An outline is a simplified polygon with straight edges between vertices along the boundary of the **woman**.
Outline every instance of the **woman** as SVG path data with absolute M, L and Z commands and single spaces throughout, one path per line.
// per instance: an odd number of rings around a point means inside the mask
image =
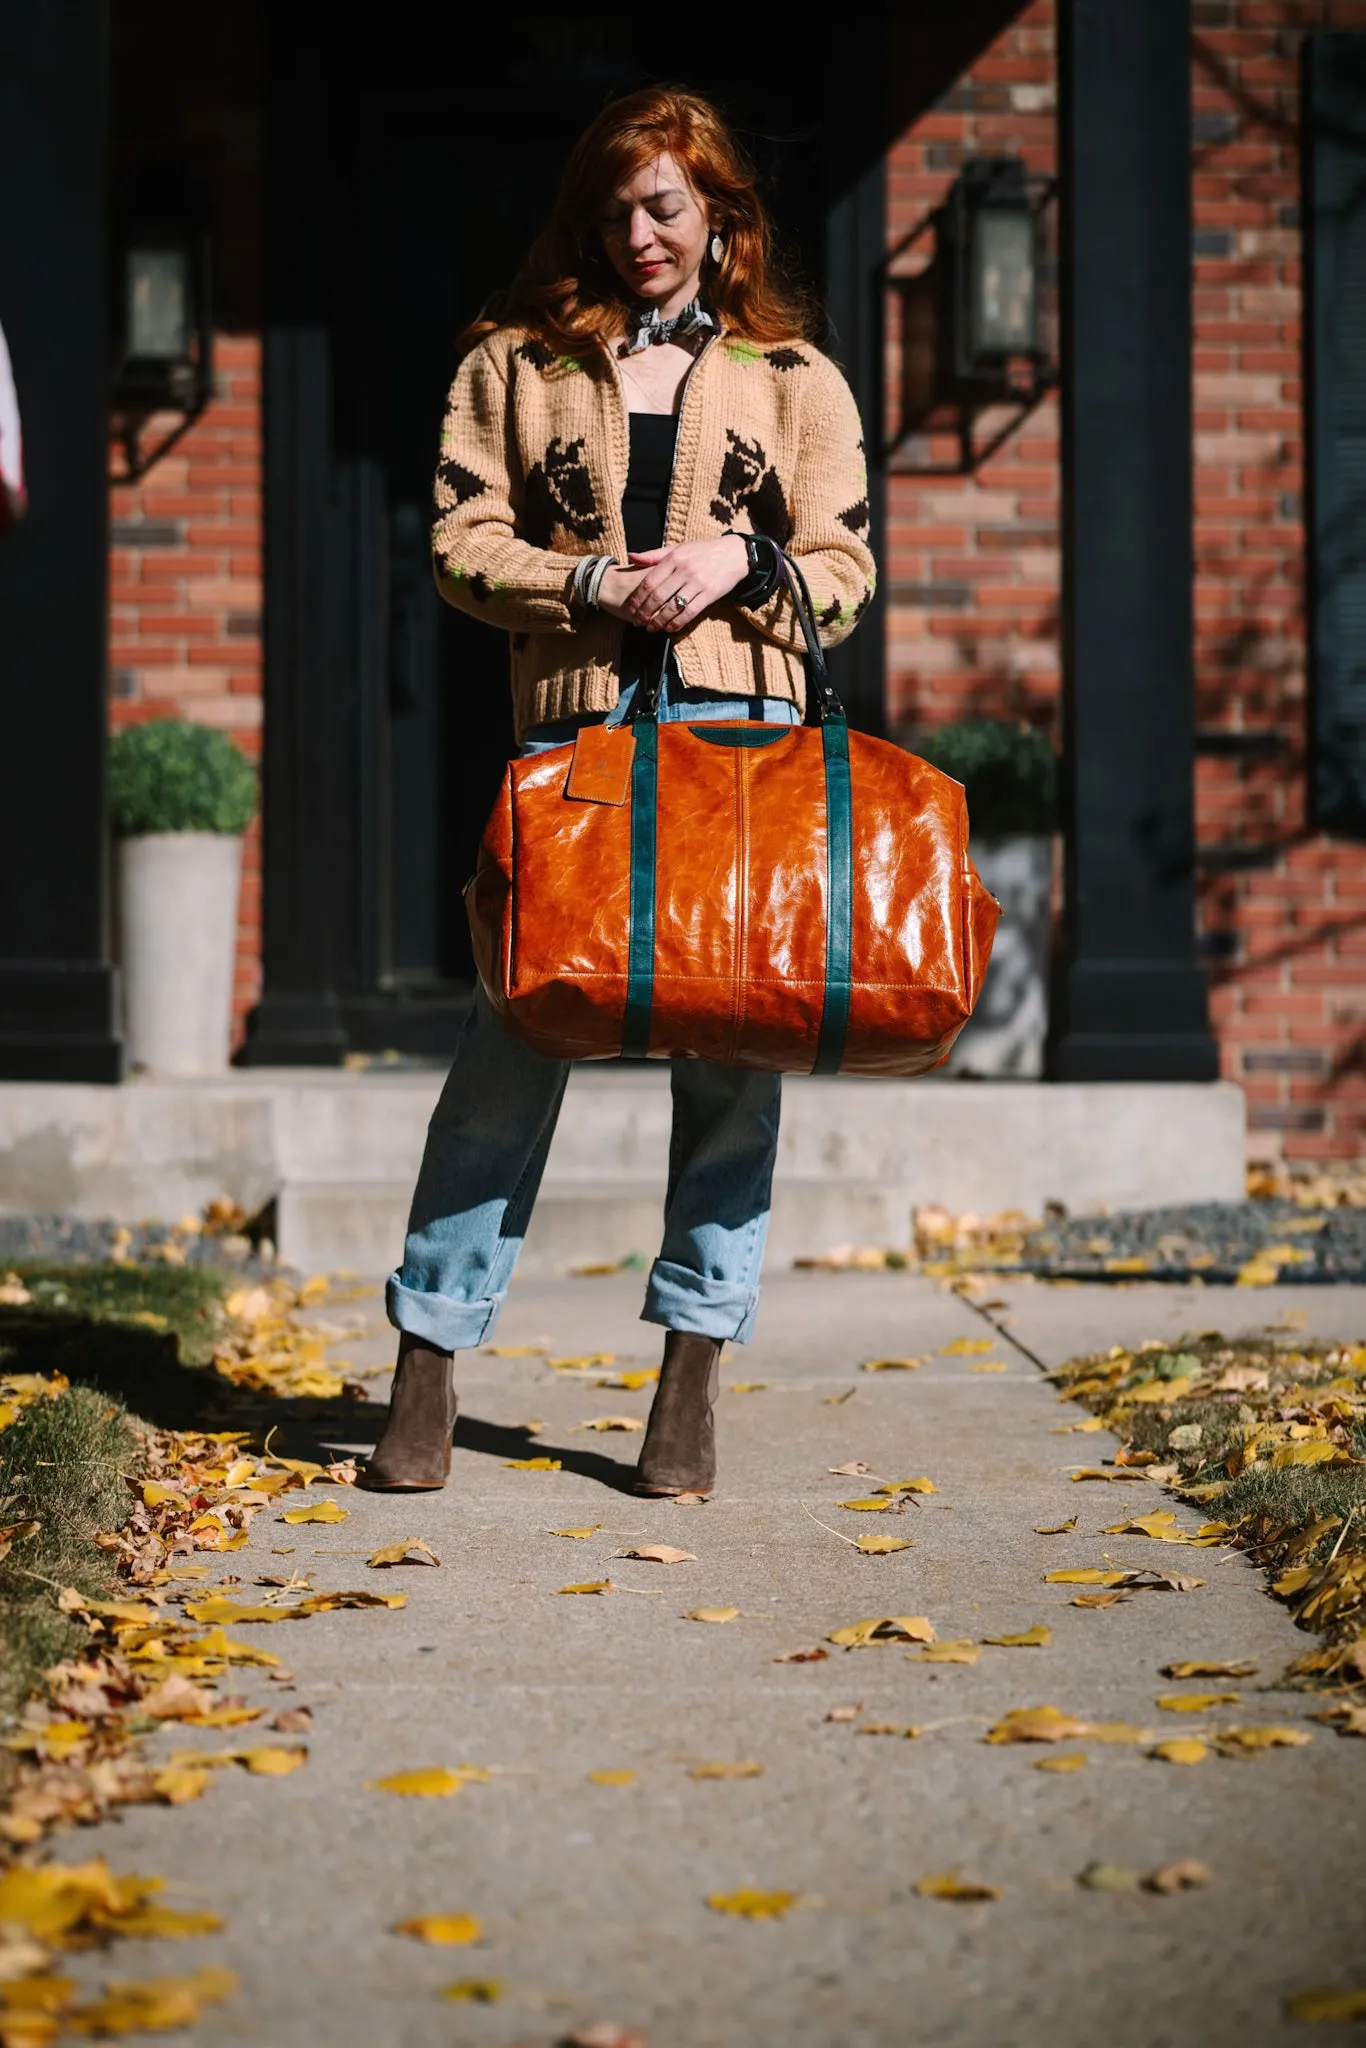
M 769 224 L 748 165 L 715 108 L 691 92 L 653 87 L 609 104 L 572 153 L 552 217 L 512 288 L 505 320 L 476 322 L 448 400 L 435 493 L 434 559 L 439 590 L 456 607 L 510 634 L 515 723 L 523 753 L 564 745 L 584 722 L 623 719 L 637 691 L 663 677 L 660 719 L 800 721 L 804 705 L 801 631 L 781 583 L 775 542 L 801 562 L 828 645 L 849 633 L 873 595 L 864 456 L 857 409 L 840 372 L 805 339 L 804 309 L 772 274 Z M 388 1315 L 401 1334 L 388 1421 L 366 1474 L 373 1489 L 440 1488 L 448 1471 L 456 1408 L 451 1353 L 483 1343 L 501 1307 L 539 1184 L 569 1070 L 505 1035 L 479 989 L 429 1132 L 401 1267 L 388 1283 Z M 663 1243 L 648 1280 L 643 1319 L 665 1326 L 664 1360 L 636 1476 L 640 1490 L 657 1495 L 710 1492 L 715 1478 L 712 1413 L 722 1341 L 749 1337 L 757 1306 L 779 1116 L 778 1077 L 694 1061 L 673 1062 L 673 1129 Z

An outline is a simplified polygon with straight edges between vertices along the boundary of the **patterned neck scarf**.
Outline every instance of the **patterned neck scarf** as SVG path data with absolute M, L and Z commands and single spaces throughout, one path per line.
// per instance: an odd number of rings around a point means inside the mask
M 642 302 L 635 303 L 629 310 L 630 333 L 618 346 L 618 356 L 634 355 L 653 344 L 663 344 L 708 331 L 719 331 L 717 319 L 705 308 L 700 297 L 692 299 L 676 316 L 662 320 L 656 306 Z

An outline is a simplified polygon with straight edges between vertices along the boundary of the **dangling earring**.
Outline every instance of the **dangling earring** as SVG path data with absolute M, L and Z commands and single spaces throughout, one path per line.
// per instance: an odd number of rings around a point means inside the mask
M 719 265 L 722 259 L 724 245 L 719 232 L 713 232 L 709 247 L 709 253 L 714 264 Z

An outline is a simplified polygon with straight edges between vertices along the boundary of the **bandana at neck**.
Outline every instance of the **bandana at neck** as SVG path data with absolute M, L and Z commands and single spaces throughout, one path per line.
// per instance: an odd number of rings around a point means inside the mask
M 619 357 L 644 351 L 650 344 L 662 344 L 682 339 L 696 333 L 718 330 L 718 323 L 699 298 L 694 298 L 676 316 L 662 320 L 656 306 L 638 302 L 629 309 L 630 332 L 617 348 Z

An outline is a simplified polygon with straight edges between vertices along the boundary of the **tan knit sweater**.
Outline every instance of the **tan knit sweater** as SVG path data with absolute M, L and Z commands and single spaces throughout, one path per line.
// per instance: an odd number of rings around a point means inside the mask
M 540 722 L 613 707 L 619 694 L 620 621 L 570 603 L 574 565 L 585 554 L 627 555 L 621 508 L 629 461 L 629 415 L 616 362 L 604 348 L 580 360 L 556 357 L 545 343 L 517 327 L 488 335 L 463 361 L 449 395 L 435 484 L 434 565 L 440 593 L 457 608 L 509 632 L 517 735 Z M 765 347 L 724 335 L 709 340 L 688 376 L 681 407 L 664 543 L 717 537 L 729 529 L 767 534 L 799 560 L 811 590 L 824 644 L 835 645 L 851 631 L 874 594 L 875 570 L 869 547 L 866 468 L 859 416 L 848 386 L 834 365 L 807 341 Z M 677 660 L 686 684 L 723 694 L 760 694 L 804 703 L 800 629 L 788 598 L 781 592 L 755 611 L 720 601 L 677 638 Z

